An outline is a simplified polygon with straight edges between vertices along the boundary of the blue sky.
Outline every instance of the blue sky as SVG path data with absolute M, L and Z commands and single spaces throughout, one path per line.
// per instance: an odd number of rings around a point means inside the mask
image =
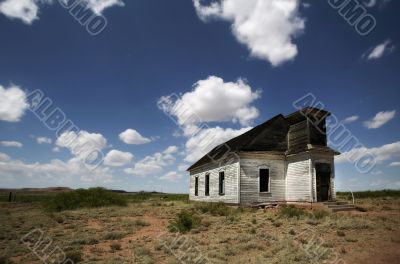
M 0 187 L 32 187 L 63 186 L 78 187 L 103 186 L 116 189 L 179 192 L 187 192 L 188 176 L 184 169 L 206 151 L 198 146 L 202 133 L 212 132 L 216 145 L 280 113 L 287 114 L 294 112 L 293 102 L 310 92 L 333 113 L 363 145 L 351 153 L 372 152 L 377 158 L 377 165 L 368 173 L 359 173 L 353 163 L 341 157 L 336 164 L 336 184 L 339 189 L 363 190 L 367 189 L 400 188 L 399 87 L 400 80 L 399 37 L 398 31 L 400 3 L 396 1 L 358 1 L 376 20 L 376 26 L 369 35 L 362 36 L 326 1 L 303 1 L 295 0 L 275 1 L 249 0 L 198 1 L 180 0 L 169 1 L 153 0 L 137 0 L 83 1 L 93 17 L 97 15 L 108 24 L 102 32 L 89 31 L 59 1 L 1 0 L 0 5 Z M 66 135 L 59 138 L 29 109 L 27 95 L 38 88 L 51 101 L 53 109 L 59 107 L 80 130 L 74 135 L 80 144 L 90 142 L 105 155 L 105 162 L 95 170 L 90 170 L 81 163 L 82 156 L 65 143 Z M 178 124 L 158 108 L 157 102 L 175 93 L 180 99 L 172 103 L 175 107 L 180 104 L 191 105 L 202 122 L 184 123 L 184 118 L 175 112 L 170 112 Z M 192 127 L 199 129 L 197 134 L 189 133 Z

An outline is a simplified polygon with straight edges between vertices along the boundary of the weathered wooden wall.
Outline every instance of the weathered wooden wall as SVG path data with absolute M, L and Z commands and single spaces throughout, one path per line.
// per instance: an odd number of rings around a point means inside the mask
M 273 159 L 264 157 L 242 157 L 240 160 L 240 183 L 241 189 L 240 193 L 241 195 L 240 199 L 242 204 L 248 204 L 258 202 L 256 203 L 275 201 L 285 201 L 285 162 L 284 158 L 277 158 Z M 270 182 L 270 193 L 259 193 L 259 168 L 269 168 Z
M 333 154 L 316 153 L 312 154 L 305 153 L 301 154 L 291 155 L 287 158 L 283 155 L 254 154 L 244 153 L 240 153 L 240 160 L 236 160 L 228 165 L 219 166 L 219 164 L 211 163 L 200 167 L 191 171 L 190 180 L 190 200 L 196 201 L 213 202 L 222 202 L 234 204 L 240 203 L 244 204 L 268 202 L 282 201 L 303 202 L 317 202 L 316 180 L 315 163 L 321 162 L 331 164 L 331 198 L 336 199 L 334 163 Z M 268 168 L 270 175 L 270 193 L 259 193 L 259 168 Z M 225 171 L 225 195 L 219 195 L 219 171 Z M 210 174 L 210 195 L 205 197 L 205 175 Z M 195 177 L 199 178 L 198 196 L 195 196 Z
M 218 163 L 211 163 L 203 166 L 192 171 L 190 177 L 190 188 L 189 199 L 194 201 L 213 202 L 221 202 L 234 204 L 238 204 L 238 173 L 239 163 L 237 160 L 228 165 L 224 165 L 220 167 Z M 219 195 L 219 172 L 224 170 L 225 176 L 225 195 Z M 205 196 L 205 175 L 208 173 L 210 176 L 210 191 L 209 196 Z M 195 177 L 198 177 L 199 181 L 198 190 L 198 196 L 195 196 Z
M 306 154 L 300 154 L 288 158 L 287 162 L 287 166 L 286 185 L 287 183 L 286 191 L 287 195 L 286 196 L 287 201 L 299 201 L 310 202 L 312 194 L 311 193 L 311 167 L 310 169 L 311 163 L 310 156 Z

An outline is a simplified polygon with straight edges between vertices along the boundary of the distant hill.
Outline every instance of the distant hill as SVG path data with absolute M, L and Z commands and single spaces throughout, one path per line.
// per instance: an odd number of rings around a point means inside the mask
M 24 188 L 14 189 L 4 188 L 0 188 L 0 192 L 68 192 L 73 190 L 73 189 L 66 187 L 50 187 L 46 188 Z

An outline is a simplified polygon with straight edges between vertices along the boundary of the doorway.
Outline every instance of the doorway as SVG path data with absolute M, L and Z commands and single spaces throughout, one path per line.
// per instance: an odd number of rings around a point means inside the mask
M 316 184 L 317 198 L 317 202 L 321 202 L 328 201 L 330 198 L 330 192 L 331 172 L 331 165 L 327 163 L 317 163 L 315 164 L 316 174 Z

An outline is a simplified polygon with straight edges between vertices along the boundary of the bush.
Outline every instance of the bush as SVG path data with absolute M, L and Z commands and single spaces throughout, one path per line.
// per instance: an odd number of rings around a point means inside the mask
M 125 234 L 121 232 L 117 232 L 113 231 L 115 232 L 110 232 L 105 234 L 103 237 L 104 240 L 117 240 L 122 238 L 126 235 Z
M 91 188 L 89 189 L 79 189 L 74 191 L 61 193 L 58 194 L 44 202 L 46 208 L 51 211 L 57 211 L 72 210 L 80 208 L 90 208 L 110 206 L 126 206 L 127 204 L 126 199 L 121 195 L 105 189 L 103 188 Z
M 201 219 L 190 212 L 185 210 L 183 210 L 176 216 L 175 220 L 171 221 L 169 227 L 168 227 L 171 232 L 175 232 L 178 231 L 182 233 L 185 233 L 196 227 L 200 225 L 201 221 Z
M 112 244 L 111 242 L 110 248 L 112 251 L 116 251 L 121 250 L 121 244 L 117 242 L 113 242 Z
M 279 212 L 280 216 L 287 218 L 294 218 L 294 217 L 298 218 L 303 215 L 306 215 L 306 212 L 301 208 L 297 208 L 293 206 L 283 206 L 285 207 L 281 207 Z
M 232 214 L 234 210 L 225 204 L 221 202 L 217 202 L 219 203 L 197 203 L 194 208 L 195 210 L 201 213 L 207 213 L 216 216 L 227 216 Z
M 340 237 L 344 237 L 345 235 L 346 234 L 342 231 L 338 230 L 337 233 L 338 236 Z
M 317 209 L 313 211 L 312 214 L 313 218 L 318 219 L 322 219 L 330 215 L 330 213 L 328 211 L 320 209 Z
M 361 212 L 367 212 L 367 209 L 363 207 L 359 206 L 355 206 L 356 209 Z M 383 206 L 382 209 L 385 209 Z
M 82 253 L 80 251 L 74 250 L 70 250 L 72 251 L 67 251 L 66 253 L 66 257 L 67 261 L 69 259 L 74 263 L 78 263 L 82 261 Z
M 4 256 L 0 255 L 0 264 L 11 264 L 14 263 L 10 261 L 7 256 Z

